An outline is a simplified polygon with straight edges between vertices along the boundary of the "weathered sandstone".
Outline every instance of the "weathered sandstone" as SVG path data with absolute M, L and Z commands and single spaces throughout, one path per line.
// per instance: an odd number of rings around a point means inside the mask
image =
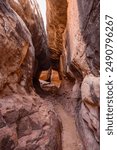
M 100 100 L 99 91 L 100 57 L 100 35 L 99 30 L 100 2 L 99 0 L 87 0 L 89 1 L 81 0 L 66 0 L 62 1 L 52 0 L 47 0 L 47 23 L 48 43 L 50 47 L 54 50 L 52 51 L 55 55 L 61 51 L 62 69 L 63 76 L 65 81 L 63 81 L 61 86 L 60 93 L 61 95 L 65 94 L 69 98 L 61 100 L 61 102 L 67 110 L 71 111 L 76 120 L 78 132 L 82 129 L 82 134 L 80 131 L 81 138 L 84 138 L 83 142 L 86 150 L 99 150 L 99 98 Z M 62 26 L 60 31 L 58 29 Z
M 33 66 L 35 59 L 35 52 L 32 41 L 30 32 L 24 22 L 16 12 L 10 6 L 6 1 L 0 1 L 0 150 L 45 150 L 49 149 L 54 150 L 61 150 L 61 138 L 62 126 L 60 121 L 51 103 L 43 101 L 39 96 L 35 94 L 32 88 L 32 84 L 33 70 L 34 70 Z
M 66 110 L 70 113 L 74 127 L 73 133 L 77 129 L 78 136 L 81 147 L 81 150 L 99 150 L 100 137 L 99 132 L 99 121 L 100 99 L 100 87 L 99 83 L 100 67 L 100 61 L 99 59 L 100 55 L 99 15 L 100 17 L 99 10 L 100 4 L 99 0 L 53 0 L 46 0 L 47 4 L 47 38 L 46 36 L 42 17 L 36 0 L 5 0 L 0 2 L 0 150 L 62 150 L 62 144 L 66 146 L 66 143 L 61 143 L 62 139 L 61 135 L 62 131 L 62 127 L 60 119 L 55 112 L 52 104 L 52 100 L 62 104 Z M 42 81 L 41 84 L 42 88 L 46 90 L 44 94 L 42 90 L 42 95 L 46 96 L 46 92 L 48 91 L 52 94 L 56 94 L 56 96 L 51 95 L 43 100 L 33 91 L 33 86 L 38 88 L 40 84 L 38 79 L 42 70 L 47 70 L 50 66 L 50 59 L 51 61 L 51 68 L 59 71 L 62 80 L 59 90 L 55 85 Z M 68 126 L 63 114 L 59 112 L 62 119 L 63 127 L 64 131 L 69 131 L 64 128 Z M 67 135 L 64 135 L 65 139 L 67 139 Z
M 50 59 L 49 52 L 47 44 L 46 31 L 45 33 L 44 25 L 42 17 L 39 6 L 37 0 L 8 0 L 8 1 L 10 5 L 22 19 L 25 23 L 31 34 L 32 41 L 35 49 L 35 58 L 33 72 L 33 84 L 36 91 L 36 92 L 40 94 L 41 89 L 40 88 L 40 84 L 38 80 L 42 71 L 44 70 L 48 70 L 50 66 Z
M 1 1 L 0 4 L 0 17 L 1 15 L 0 22 L 0 67 L 0 90 L 4 90 L 2 89 L 5 88 L 6 85 L 19 83 L 20 84 L 24 87 L 26 88 L 30 87 L 31 83 L 33 70 L 34 54 L 34 48 L 32 42 L 31 35 L 25 24 L 22 20 L 10 7 L 6 2 Z

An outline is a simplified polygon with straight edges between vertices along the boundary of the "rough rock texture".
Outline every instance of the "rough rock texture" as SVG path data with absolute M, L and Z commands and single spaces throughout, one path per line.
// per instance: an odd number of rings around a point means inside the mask
M 36 0 L 3 0 L 5 1 L 0 1 L 0 75 L 0 149 L 3 150 L 46 150 L 62 150 L 61 137 L 61 124 L 58 117 L 54 111 L 53 107 L 50 102 L 45 102 L 32 91 L 32 76 L 36 75 L 36 84 L 39 76 L 40 66 L 42 70 L 50 65 L 46 59 L 48 55 L 44 28 L 42 20 Z M 82 150 L 99 150 L 99 74 L 99 0 L 56 0 L 47 0 L 47 24 L 48 44 L 50 51 L 51 59 L 62 67 L 57 67 L 62 69 L 62 80 L 64 78 L 60 87 L 59 96 L 59 100 L 75 119 L 78 133 L 79 133 L 83 143 Z M 49 87 L 53 93 L 52 87 L 50 85 Z M 34 70 L 33 67 L 33 62 L 35 62 Z M 8 1 L 12 8 L 7 4 Z
M 79 131 L 83 130 L 80 133 L 82 137 L 84 145 L 85 145 L 86 149 L 95 150 L 99 150 L 99 142 L 100 138 L 99 131 L 100 133 L 99 124 L 99 118 L 100 118 L 99 114 L 100 110 L 99 106 L 100 94 L 100 87 L 99 82 L 100 84 L 99 77 L 96 77 L 91 74 L 88 74 L 84 79 L 81 86 L 81 100 L 82 98 L 81 106 L 78 106 L 77 109 L 77 114 L 76 116 L 77 120 L 77 124 Z
M 73 74 L 76 80 L 78 80 L 79 81 L 74 84 L 79 84 L 80 82 L 81 89 L 78 90 L 81 91 L 81 99 L 79 96 L 77 97 L 79 101 L 76 107 L 76 119 L 78 130 L 80 132 L 82 128 L 81 136 L 86 150 L 99 150 L 99 76 L 99 57 L 100 47 L 99 43 L 100 39 L 99 32 L 99 6 L 100 2 L 98 0 L 94 1 L 94 0 L 89 1 L 73 0 L 68 0 L 67 21 L 66 31 L 65 35 L 66 46 L 68 67 Z M 75 89 L 75 85 L 72 91 L 73 95 L 75 95 L 74 88 Z M 75 90 L 78 94 L 79 92 Z M 92 74 L 94 75 L 89 75 Z
M 32 87 L 33 66 L 34 56 L 34 48 L 32 42 L 31 35 L 25 24 L 21 18 L 15 12 L 9 5 L 6 1 L 0 1 L 0 150 L 56 150 L 61 150 L 61 129 L 62 127 L 58 117 L 54 111 L 53 107 L 50 102 L 45 102 L 38 96 L 33 92 Z
M 33 44 L 36 52 L 36 55 L 38 55 L 43 51 L 47 49 L 47 44 L 46 35 L 45 31 L 42 17 L 37 0 L 8 0 L 8 1 L 10 5 L 17 13 L 22 19 L 25 23 L 30 32 L 31 32 Z
M 37 0 L 8 0 L 8 1 L 10 5 L 17 13 L 22 19 L 25 23 L 29 30 L 32 36 L 32 40 L 35 50 L 35 58 L 34 67 L 33 78 L 36 78 L 33 81 L 33 82 L 35 89 L 37 89 L 37 85 L 36 84 L 38 81 L 40 75 L 42 70 L 48 70 L 50 66 L 50 59 L 48 50 L 46 34 L 45 32 L 44 25 L 42 17 Z M 38 86 L 40 86 L 39 84 L 38 82 Z
M 66 24 L 67 15 L 66 11 L 67 5 L 66 0 L 49 0 L 45 1 L 47 2 L 47 31 L 48 41 L 48 45 L 50 49 L 51 58 L 55 59 L 56 60 L 58 59 L 59 60 L 63 50 L 63 43 L 62 34 L 64 31 Z
M 69 64 L 71 64 L 79 70 L 83 75 L 83 76 L 90 73 L 90 72 L 97 76 L 99 75 L 99 50 L 100 46 L 99 39 L 99 15 L 100 17 L 99 10 L 100 10 L 99 7 L 100 2 L 99 0 L 93 1 L 95 0 L 88 1 L 82 0 L 84 1 L 78 0 L 68 0 L 67 20 L 66 37 L 66 43 L 64 44 L 68 45 L 67 51 L 68 59 Z
M 29 31 L 24 23 L 21 19 L 4 1 L 0 1 L 0 91 L 7 85 L 12 84 L 19 83 L 27 88 L 30 87 L 33 69 L 32 70 L 34 58 L 34 48 L 32 44 L 31 35 Z
M 100 1 L 98 0 L 67 0 L 65 1 L 47 0 L 47 13 L 48 21 L 47 19 L 48 35 L 48 42 L 50 47 L 56 50 L 51 51 L 56 55 L 60 48 L 62 42 L 62 72 L 64 77 L 66 81 L 63 81 L 60 90 L 60 94 L 67 94 L 68 98 L 60 102 L 65 106 L 65 108 L 72 111 L 73 116 L 75 116 L 77 125 L 78 132 L 83 131 L 80 134 L 83 140 L 84 145 L 86 150 L 99 150 L 99 80 L 100 58 L 99 60 L 100 54 L 100 42 L 99 44 L 100 38 L 99 27 L 100 27 L 99 23 Z M 57 26 L 61 25 L 60 21 L 64 19 L 64 25 L 63 30 L 57 30 Z M 56 32 L 60 38 L 57 40 Z M 72 81 L 69 84 L 69 79 Z
M 72 65 L 84 75 L 85 75 L 91 72 L 98 77 L 99 73 L 99 22 L 99 0 L 94 1 L 94 0 L 90 1 L 72 0 L 65 1 L 67 0 L 61 1 L 51 0 L 47 0 L 47 24 L 48 42 L 49 46 L 52 50 L 52 55 L 55 55 L 56 60 L 57 58 L 57 53 L 59 54 L 61 50 L 62 52 L 62 53 L 67 55 L 67 62 L 69 67 L 72 63 Z M 64 52 L 63 52 L 63 48 L 65 49 Z M 67 26 L 66 24 L 67 21 Z M 66 31 L 65 29 L 66 26 Z
M 21 93 L 13 94 L 12 96 L 8 96 L 0 97 L 0 150 L 49 150 L 47 149 L 56 150 L 61 150 L 61 124 L 57 118 L 58 118 L 54 111 L 53 112 L 53 107 L 49 102 L 45 102 L 38 97 L 38 96 L 33 93 L 31 93 L 31 95 L 28 94 L 24 91 L 23 90 L 21 95 Z

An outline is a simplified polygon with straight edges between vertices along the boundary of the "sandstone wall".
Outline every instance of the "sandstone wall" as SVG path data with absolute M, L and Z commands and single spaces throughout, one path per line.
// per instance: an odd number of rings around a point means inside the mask
M 24 149 L 28 148 L 28 150 L 41 149 L 62 150 L 61 139 L 61 124 L 58 117 L 54 111 L 52 105 L 48 102 L 44 102 L 40 97 L 36 95 L 32 89 L 32 82 L 33 66 L 35 59 L 40 60 L 39 64 L 43 65 L 42 60 L 43 61 L 47 53 L 47 43 L 43 23 L 36 0 L 8 0 L 10 7 L 6 1 L 0 1 L 0 147 L 1 150 Z M 77 129 L 80 135 L 84 145 L 84 149 L 89 150 L 99 150 L 99 102 L 100 98 L 99 93 L 99 71 L 100 67 L 99 60 L 99 6 L 99 0 L 56 0 L 47 0 L 47 30 L 48 44 L 51 54 L 51 58 L 57 60 L 62 59 L 62 64 L 64 80 L 62 82 L 61 88 L 62 94 L 66 94 L 67 99 L 61 99 L 64 106 L 71 110 L 76 120 Z M 38 55 L 45 53 L 43 59 L 38 59 Z M 60 58 L 61 53 L 62 57 Z
M 39 55 L 42 51 L 46 51 L 47 49 L 47 42 L 46 35 L 44 27 L 44 25 L 42 17 L 39 6 L 37 0 L 8 0 L 8 1 L 10 5 L 15 11 L 22 19 L 24 21 L 32 36 L 32 39 L 33 43 L 36 53 L 36 55 Z
M 72 98 L 69 98 L 66 100 L 62 100 L 65 107 L 69 107 L 73 106 L 75 110 L 75 114 L 77 126 L 83 141 L 86 150 L 99 150 L 99 99 L 100 101 L 99 94 L 99 85 L 100 63 L 100 36 L 99 29 L 100 25 L 99 21 L 100 13 L 100 0 L 67 0 L 65 1 L 47 0 L 47 15 L 48 19 L 47 23 L 48 31 L 48 40 L 50 48 L 56 47 L 56 52 L 54 53 L 59 53 L 60 45 L 62 45 L 63 75 L 66 78 L 70 77 L 75 79 L 74 85 L 71 90 L 66 89 L 66 81 L 63 81 L 60 91 L 68 91 L 72 93 L 68 96 Z M 61 25 L 60 21 L 64 19 L 64 26 L 63 30 L 57 30 L 57 26 Z M 56 32 L 59 34 L 59 40 L 57 40 Z M 60 44 L 60 39 L 62 39 L 62 44 Z M 75 105 L 73 104 L 75 100 Z
M 94 0 L 89 1 L 73 0 L 72 1 L 68 0 L 67 20 L 67 27 L 66 31 L 67 37 L 67 41 L 65 41 L 69 43 L 69 49 L 67 49 L 68 53 L 69 54 L 70 54 L 68 61 L 70 65 L 72 63 L 76 68 L 81 70 L 84 77 L 87 74 L 91 73 L 98 77 L 99 73 L 99 64 L 100 66 L 99 59 L 99 49 L 100 45 L 99 40 L 99 15 L 100 17 L 99 10 L 99 0 L 93 1 Z
M 80 82 L 81 87 L 80 92 L 81 90 L 81 105 L 79 101 L 76 108 L 76 114 L 77 126 L 79 130 L 84 144 L 86 149 L 89 150 L 99 150 L 99 96 L 100 98 L 99 93 L 100 93 L 99 88 L 99 72 L 100 60 L 99 56 L 100 50 L 100 45 L 99 40 L 100 42 L 99 27 L 99 15 L 100 17 L 99 10 L 99 6 L 100 2 L 98 0 L 94 1 L 94 0 L 89 1 L 73 0 L 68 0 L 67 19 L 67 24 L 65 36 L 62 38 L 65 38 L 65 45 L 67 45 L 65 51 L 67 51 L 67 57 L 68 67 L 72 72 L 73 73 L 75 78 Z M 75 84 L 79 84 L 78 82 Z M 79 96 L 78 94 L 78 98 L 79 100 Z M 75 73 L 78 72 L 80 73 Z
M 60 59 L 60 55 L 62 54 L 63 48 L 63 42 L 62 35 L 64 31 L 66 25 L 67 15 L 66 11 L 67 7 L 67 3 L 66 0 L 49 0 L 45 1 L 47 2 L 47 30 L 48 44 L 49 48 L 53 49 L 49 52 L 51 53 L 51 58 L 56 59 Z
M 1 14 L 0 23 L 0 90 L 3 90 L 4 87 L 9 84 L 13 84 L 18 83 L 27 88 L 30 86 L 32 78 L 33 67 L 34 57 L 34 48 L 32 42 L 31 35 L 25 24 L 17 14 L 11 9 L 9 5 L 8 4 L 6 8 L 6 3 L 1 1 L 0 6 L 0 16 Z
M 37 78 L 37 81 L 39 76 L 39 75 L 41 71 L 47 68 L 49 69 L 49 65 L 50 61 L 49 58 L 49 53 L 47 43 L 47 39 L 46 34 L 42 17 L 39 6 L 37 0 L 8 0 L 8 1 L 10 5 L 15 11 L 22 19 L 25 23 L 31 34 L 32 40 L 35 50 L 35 56 L 33 77 Z
M 31 36 L 31 34 L 23 20 L 19 16 L 10 6 L 7 2 L 3 0 L 4 1 L 0 1 L 0 150 L 44 150 L 42 149 L 60 150 L 62 149 L 61 138 L 62 126 L 60 121 L 53 108 L 52 104 L 48 102 L 44 102 L 38 95 L 36 95 L 32 88 L 33 64 L 35 60 L 35 52 Z
M 100 42 L 99 27 L 100 27 L 99 22 L 99 6 L 100 2 L 98 0 L 94 1 L 94 0 L 89 1 L 73 0 L 68 0 L 67 20 L 66 35 L 67 40 L 65 41 L 69 43 L 69 45 L 66 51 L 67 51 L 67 58 L 68 66 L 74 75 L 75 78 L 80 82 L 81 86 L 81 103 L 82 104 L 78 105 L 80 103 L 79 101 L 76 108 L 76 115 L 77 125 L 82 137 L 84 145 L 87 150 L 99 150 L 99 96 L 100 93 L 99 88 L 99 72 L 100 60 L 99 56 L 100 50 L 100 45 L 99 40 Z M 80 73 L 75 73 L 78 71 Z M 78 84 L 80 83 L 75 83 Z M 79 99 L 79 94 L 78 97 Z

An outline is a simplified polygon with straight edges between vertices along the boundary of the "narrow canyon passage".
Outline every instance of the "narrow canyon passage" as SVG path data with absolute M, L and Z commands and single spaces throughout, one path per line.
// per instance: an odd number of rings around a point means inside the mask
M 100 139 L 99 128 L 99 114 L 100 102 L 99 78 L 100 74 L 99 49 L 100 51 L 99 42 L 99 7 L 100 3 L 99 0 L 90 0 L 86 1 L 78 0 L 46 0 L 46 32 L 45 30 L 44 19 L 41 14 L 43 9 L 40 9 L 40 7 L 42 0 L 1 0 L 0 3 L 0 79 L 0 150 L 99 150 Z M 42 77 L 42 72 L 46 72 Z
M 58 102 L 61 97 L 57 96 L 50 96 L 44 99 L 47 101 L 51 101 L 54 107 L 55 112 L 56 112 L 59 117 L 62 124 L 62 150 L 84 150 L 83 147 L 80 137 L 78 133 L 78 131 L 76 127 L 75 120 L 73 116 L 65 110 L 63 106 Z
M 79 135 L 79 132 L 76 126 L 75 118 L 72 113 L 67 111 L 65 108 L 65 106 L 61 104 L 61 101 L 65 101 L 65 99 L 70 106 L 70 98 L 72 102 L 73 101 L 71 97 L 71 90 L 70 81 L 64 81 L 64 82 L 68 83 L 67 88 L 63 89 L 62 88 L 62 92 L 60 92 L 61 88 L 61 85 L 63 81 L 60 80 L 59 81 L 59 76 L 57 71 L 52 71 L 51 82 L 44 81 L 46 80 L 47 72 L 45 71 L 44 73 L 43 71 L 40 77 L 41 88 L 43 89 L 44 93 L 42 93 L 42 96 L 45 101 L 50 101 L 52 104 L 56 113 L 59 117 L 62 124 L 62 131 L 61 136 L 62 146 L 62 150 L 84 150 L 83 147 L 83 143 L 82 145 L 81 139 Z M 48 95 L 45 96 L 46 92 L 47 90 Z M 73 109 L 73 112 L 75 108 L 69 108 L 72 109 Z M 73 107 L 72 105 L 71 107 Z
M 62 150 L 84 150 L 83 145 L 81 139 L 79 135 L 79 132 L 76 126 L 75 118 L 71 112 L 68 112 L 61 103 L 61 101 L 67 101 L 67 99 L 70 106 L 70 104 L 68 98 L 69 96 L 69 100 L 71 98 L 70 95 L 70 89 L 69 85 L 68 88 L 64 90 L 63 89 L 61 94 L 59 93 L 60 87 L 56 87 L 60 84 L 60 82 L 57 78 L 57 75 L 55 75 L 54 80 L 53 78 L 52 83 L 49 83 L 45 81 L 40 80 L 41 84 L 41 85 L 45 91 L 49 91 L 50 93 L 48 97 L 47 95 L 44 99 L 45 101 L 49 101 L 51 102 L 53 106 L 55 111 L 59 117 L 62 124 L 62 131 L 61 135 L 62 145 Z M 41 78 L 43 79 L 45 75 L 44 73 Z M 71 107 L 73 107 L 72 105 Z

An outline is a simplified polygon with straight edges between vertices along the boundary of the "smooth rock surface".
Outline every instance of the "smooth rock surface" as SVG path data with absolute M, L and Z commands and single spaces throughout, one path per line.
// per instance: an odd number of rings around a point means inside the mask
M 42 17 L 39 6 L 37 0 L 8 0 L 8 1 L 10 5 L 15 11 L 22 19 L 24 21 L 32 36 L 32 39 L 33 43 L 36 53 L 36 55 L 38 55 L 43 51 L 47 50 L 47 42 L 46 35 L 44 27 L 44 25 Z
M 99 13 L 100 3 L 98 0 L 94 1 L 95 0 L 88 1 L 82 0 L 84 1 L 78 0 L 68 0 L 67 19 L 66 33 L 64 39 L 65 37 L 64 44 L 68 46 L 66 46 L 67 50 L 67 55 L 69 67 L 71 64 L 81 72 L 83 76 L 90 73 L 90 72 L 96 76 L 100 75 L 99 74 L 99 67 L 100 63 L 99 61 L 100 47 L 100 43 L 99 36 L 100 38 L 99 31 L 99 18 L 100 14 Z
M 100 94 L 100 78 L 98 77 L 96 77 L 91 74 L 85 77 L 81 86 L 81 93 L 82 101 L 81 108 L 79 112 L 82 123 L 79 120 L 79 126 L 81 126 L 82 130 L 81 134 L 84 142 L 87 147 L 87 149 L 98 150 L 99 150 L 100 132 L 99 134 L 100 129 L 99 124 L 100 126 L 100 119 L 99 121 L 100 115 L 99 116 L 100 110 Z M 90 142 L 90 146 L 89 144 Z

